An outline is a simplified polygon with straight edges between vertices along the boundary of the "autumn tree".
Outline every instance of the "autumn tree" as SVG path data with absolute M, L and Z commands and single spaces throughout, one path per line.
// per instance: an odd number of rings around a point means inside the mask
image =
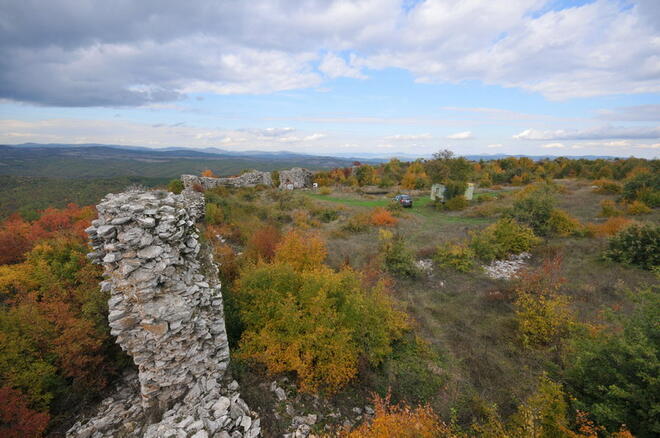
M 339 434 L 339 438 L 459 438 L 439 418 L 428 405 L 412 407 L 404 403 L 392 406 L 389 395 L 384 398 L 376 396 L 374 400 L 375 416 L 370 420 L 366 421 L 351 431 L 345 431 Z

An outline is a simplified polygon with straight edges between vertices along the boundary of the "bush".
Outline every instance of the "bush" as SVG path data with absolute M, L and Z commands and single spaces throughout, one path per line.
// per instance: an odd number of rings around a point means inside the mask
M 591 223 L 587 225 L 587 232 L 592 235 L 596 237 L 610 236 L 617 233 L 634 222 L 630 221 L 632 220 L 622 217 L 611 217 L 605 222 L 601 224 L 597 224 Z
M 201 176 L 204 177 L 214 178 L 216 177 L 212 170 L 211 169 L 207 169 L 201 172 Z
M 317 264 L 314 268 L 301 271 L 289 264 L 278 261 L 277 256 L 274 264 L 258 265 L 244 273 L 239 281 L 238 294 L 240 312 L 245 328 L 240 343 L 239 357 L 254 360 L 265 365 L 269 373 L 296 372 L 301 390 L 311 392 L 322 390 L 333 393 L 340 389 L 356 376 L 358 363 L 362 357 L 367 364 L 377 367 L 392 350 L 392 342 L 401 337 L 408 326 L 406 314 L 396 309 L 395 303 L 381 282 L 373 287 L 365 287 L 361 275 L 348 268 L 338 272 Z M 314 258 L 313 254 L 303 255 L 304 258 Z
M 660 374 L 660 352 L 658 348 L 658 321 L 660 321 L 660 295 L 655 291 L 650 290 L 637 292 L 634 300 L 638 302 L 630 316 L 619 316 L 612 322 L 617 322 L 612 329 L 596 334 L 588 334 L 576 339 L 571 349 L 572 353 L 567 359 L 568 368 L 565 375 L 568 390 L 574 398 L 575 408 L 589 412 L 598 423 L 604 425 L 610 432 L 614 432 L 623 424 L 627 425 L 632 433 L 639 437 L 656 437 L 660 431 L 660 422 L 657 414 L 658 396 L 660 389 L 658 378 Z
M 184 186 L 181 180 L 179 179 L 174 179 L 169 182 L 167 186 L 167 190 L 171 192 L 176 194 L 180 194 L 183 190 Z
M 457 438 L 445 424 L 441 422 L 430 406 L 419 406 L 413 409 L 405 403 L 394 406 L 390 405 L 389 394 L 384 400 L 379 397 L 374 398 L 375 416 L 370 421 L 363 423 L 352 431 L 338 434 L 340 438 Z
M 381 229 L 379 237 L 380 241 L 380 250 L 383 257 L 383 265 L 386 270 L 395 276 L 404 277 L 413 277 L 417 276 L 419 272 L 414 262 L 413 256 L 405 246 L 403 239 L 400 235 L 395 235 L 389 231 Z
M 371 221 L 370 217 L 368 213 L 358 213 L 358 214 L 351 216 L 347 221 L 341 228 L 346 231 L 355 233 L 362 232 L 366 231 L 371 225 Z
M 277 227 L 270 225 L 266 225 L 256 230 L 248 239 L 245 252 L 246 256 L 255 262 L 259 260 L 270 262 L 274 258 L 276 249 L 281 240 L 281 235 Z
M 506 258 L 509 254 L 517 254 L 529 250 L 540 242 L 539 238 L 535 236 L 531 228 L 517 223 L 516 221 L 508 218 L 504 218 L 489 226 L 480 232 L 472 233 L 469 246 L 478 258 L 487 261 Z
M 446 201 L 444 205 L 447 210 L 453 211 L 457 211 L 465 209 L 469 204 L 466 198 L 462 195 L 458 195 Z
M 454 269 L 460 272 L 469 272 L 472 268 L 474 264 L 475 254 L 472 248 L 464 244 L 454 243 L 446 243 L 438 247 L 433 258 L 436 263 L 441 267 Z
M 392 216 L 392 214 L 387 210 L 381 207 L 372 210 L 370 219 L 372 224 L 376 226 L 393 226 L 398 223 L 398 219 Z
M 605 217 L 612 217 L 619 216 L 623 215 L 623 211 L 619 209 L 614 200 L 603 200 L 600 205 L 601 205 L 601 211 L 600 216 Z
M 555 204 L 555 200 L 552 194 L 553 190 L 551 186 L 545 184 L 538 186 L 530 186 L 530 188 L 523 189 L 518 198 L 514 203 L 510 215 L 520 223 L 530 226 L 537 235 L 544 236 L 551 232 L 549 223 Z
M 643 202 L 638 200 L 635 200 L 630 203 L 626 205 L 626 213 L 630 215 L 638 215 L 651 213 L 652 209 Z
M 593 181 L 593 185 L 596 186 L 595 192 L 602 194 L 616 194 L 621 193 L 622 189 L 621 184 L 614 181 L 603 179 Z
M 607 249 L 604 254 L 604 258 L 614 261 L 630 265 L 641 267 L 642 269 L 651 270 L 660 266 L 660 226 L 650 224 L 645 226 L 633 225 L 628 227 L 618 233 L 609 240 Z
M 627 180 L 624 184 L 622 194 L 623 198 L 629 201 L 639 200 L 652 207 L 660 206 L 660 176 L 657 171 L 654 173 L 640 173 Z
M 319 194 L 322 195 L 326 196 L 331 194 L 332 193 L 332 189 L 329 187 L 321 187 L 319 190 Z
M 569 307 L 569 298 L 558 294 L 559 290 L 564 280 L 558 276 L 561 265 L 561 259 L 555 258 L 544 263 L 539 269 L 526 272 L 521 275 L 515 290 L 515 297 L 514 305 L 518 329 L 523 345 L 530 348 L 538 348 L 554 345 L 567 336 L 573 322 L 573 317 Z
M 333 209 L 321 209 L 314 212 L 315 215 L 321 222 L 328 223 L 338 219 L 339 217 L 339 213 L 337 210 Z
M 553 233 L 564 237 L 574 235 L 578 235 L 584 232 L 584 226 L 575 218 L 569 215 L 566 211 L 558 209 L 554 209 L 551 214 L 549 221 L 549 227 Z
M 380 394 L 385 394 L 389 391 L 396 400 L 404 400 L 414 403 L 419 403 L 429 400 L 439 392 L 447 379 L 439 367 L 440 359 L 439 355 L 433 351 L 431 346 L 421 338 L 412 334 L 409 334 L 393 344 L 392 352 L 385 360 L 374 376 L 374 385 Z
M 452 199 L 458 196 L 463 196 L 468 185 L 464 182 L 459 182 L 451 181 L 444 185 L 446 188 L 444 193 L 444 197 L 447 201 Z

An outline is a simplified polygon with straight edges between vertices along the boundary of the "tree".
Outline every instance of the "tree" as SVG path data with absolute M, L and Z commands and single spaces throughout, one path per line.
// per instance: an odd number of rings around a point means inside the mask
M 660 319 L 660 295 L 655 290 L 643 290 L 636 293 L 634 299 L 636 306 L 630 316 L 612 314 L 614 326 L 606 331 L 594 334 L 588 333 L 574 341 L 572 352 L 566 360 L 567 367 L 565 377 L 570 394 L 575 397 L 574 404 L 576 408 L 590 413 L 598 424 L 602 424 L 611 432 L 618 430 L 622 424 L 626 425 L 634 435 L 642 438 L 660 435 L 660 418 L 658 411 L 660 404 L 660 330 L 658 326 Z
M 28 404 L 20 392 L 8 387 L 0 387 L 0 436 L 7 438 L 38 438 L 43 434 L 49 421 L 49 414 L 35 411 L 29 408 Z
M 383 398 L 376 396 L 374 400 L 375 413 L 374 418 L 361 424 L 353 430 L 338 434 L 340 438 L 458 438 L 439 418 L 433 411 L 430 406 L 418 406 L 413 408 L 404 403 L 397 405 L 391 405 L 389 395 Z

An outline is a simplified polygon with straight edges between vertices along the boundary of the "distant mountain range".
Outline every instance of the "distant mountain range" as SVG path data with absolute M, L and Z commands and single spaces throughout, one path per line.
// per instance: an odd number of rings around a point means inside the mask
M 169 147 L 157 148 L 141 146 L 134 146 L 99 144 L 92 143 L 86 144 L 52 144 L 24 143 L 17 145 L 5 145 L 10 147 L 23 148 L 44 148 L 51 149 L 74 148 L 108 148 L 131 151 L 139 151 L 149 153 L 183 152 L 187 156 L 192 156 L 194 152 L 229 157 L 241 157 L 246 158 L 283 160 L 294 159 L 338 159 L 349 161 L 383 162 L 393 158 L 404 160 L 413 160 L 421 158 L 432 158 L 432 154 L 414 154 L 399 152 L 385 154 L 379 153 L 360 152 L 348 155 L 335 153 L 322 156 L 286 151 L 264 151 L 260 150 L 234 151 L 213 147 L 200 148 L 196 147 Z M 500 159 L 510 157 L 527 157 L 534 160 L 553 159 L 563 155 L 537 155 L 515 154 L 470 154 L 463 157 L 473 161 Z M 583 155 L 568 157 L 574 159 L 614 159 L 618 157 L 605 155 Z
M 237 174 L 246 169 L 271 170 L 280 170 L 295 167 L 304 167 L 314 170 L 350 166 L 353 161 L 336 157 L 325 157 L 284 152 L 265 152 L 255 151 L 238 153 L 219 150 L 212 151 L 202 151 L 189 148 L 175 148 L 157 149 L 142 147 L 90 144 L 82 145 L 50 144 L 28 144 L 19 145 L 0 145 L 0 175 L 51 177 L 56 178 L 69 178 L 92 177 L 99 178 L 122 177 L 176 178 L 185 173 L 197 174 L 206 169 L 212 170 L 215 174 L 224 176 Z

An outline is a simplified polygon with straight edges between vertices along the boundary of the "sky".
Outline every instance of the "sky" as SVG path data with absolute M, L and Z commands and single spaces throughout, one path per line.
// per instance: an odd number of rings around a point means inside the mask
M 355 156 L 424 156 L 447 148 L 458 154 L 594 155 L 657 157 L 660 151 L 660 0 L 297 0 L 47 0 L 0 0 L 0 144 L 43 143 L 95 143 L 166 147 L 215 147 L 230 150 L 290 151 L 313 154 Z

